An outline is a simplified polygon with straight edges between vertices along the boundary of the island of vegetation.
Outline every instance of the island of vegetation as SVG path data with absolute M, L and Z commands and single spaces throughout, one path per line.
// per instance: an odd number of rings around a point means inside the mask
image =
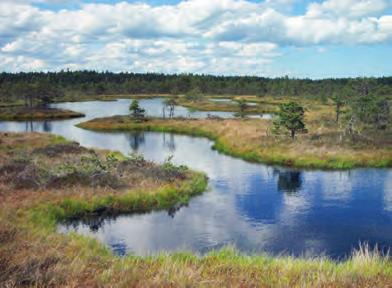
M 59 234 L 55 224 L 66 219 L 91 215 L 115 215 L 119 213 L 138 213 L 156 209 L 169 209 L 188 202 L 189 198 L 206 190 L 207 179 L 203 174 L 191 171 L 185 167 L 176 167 L 168 161 L 160 165 L 149 162 L 137 155 L 126 157 L 119 153 L 85 148 L 57 136 L 34 133 L 2 133 L 0 139 L 0 267 L 0 287 L 94 287 L 111 286 L 126 287 L 149 286 L 168 286 L 175 287 L 211 285 L 216 286 L 259 286 L 292 287 L 317 286 L 324 287 L 349 286 L 364 287 L 371 286 L 386 287 L 392 279 L 392 264 L 389 258 L 382 256 L 364 246 L 345 261 L 335 262 L 326 258 L 302 259 L 285 256 L 275 257 L 264 255 L 244 256 L 230 247 L 201 256 L 185 252 L 147 257 L 129 256 L 119 257 L 112 254 L 110 250 L 96 240 L 76 234 Z
M 224 119 L 213 117 L 206 119 L 175 118 L 173 100 L 167 100 L 165 105 L 169 106 L 170 113 L 168 118 L 151 118 L 145 117 L 145 111 L 138 104 L 137 100 L 133 101 L 130 107 L 131 115 L 95 119 L 79 124 L 79 127 L 93 130 L 108 131 L 128 130 L 133 131 L 138 130 L 186 134 L 194 136 L 203 136 L 215 141 L 214 148 L 221 152 L 250 161 L 278 165 L 307 168 L 338 169 L 347 169 L 355 167 L 392 167 L 392 143 L 391 130 L 387 127 L 389 119 L 377 114 L 372 116 L 368 111 L 364 119 L 377 119 L 373 121 L 354 121 L 355 117 L 360 120 L 361 112 L 357 112 L 358 107 L 348 108 L 344 113 L 341 111 L 343 104 L 336 99 L 331 99 L 335 101 L 329 105 L 305 102 L 303 106 L 294 101 L 278 104 L 275 120 L 247 119 L 243 107 L 239 108 L 239 119 Z M 346 115 L 347 121 L 341 120 L 342 114 Z M 239 106 L 244 106 L 244 102 L 239 101 Z
M 0 108 L 0 120 L 7 121 L 14 121 L 37 120 L 47 120 L 66 119 L 82 117 L 86 116 L 82 113 L 69 110 L 53 108 L 45 107 L 21 107 L 17 106 L 15 107 Z

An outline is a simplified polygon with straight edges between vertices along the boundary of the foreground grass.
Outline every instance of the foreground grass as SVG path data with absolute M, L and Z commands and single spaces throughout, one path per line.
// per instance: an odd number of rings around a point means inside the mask
M 332 128 L 327 127 L 322 129 L 311 126 L 310 131 L 316 131 L 299 137 L 295 142 L 284 137 L 280 138 L 268 136 L 268 130 L 271 122 L 265 120 L 251 119 L 244 120 L 232 119 L 219 120 L 207 119 L 160 119 L 154 118 L 142 122 L 133 120 L 126 116 L 115 116 L 115 117 L 96 119 L 79 124 L 80 127 L 93 130 L 109 131 L 124 130 L 138 130 L 162 132 L 169 132 L 206 137 L 215 141 L 214 148 L 220 152 L 254 162 L 260 162 L 269 164 L 308 168 L 337 169 L 347 169 L 355 167 L 392 167 L 392 150 L 390 144 L 370 143 L 365 141 L 351 142 L 339 142 L 340 134 Z
M 202 257 L 186 252 L 171 254 L 163 254 L 151 257 L 143 257 L 127 256 L 122 258 L 113 256 L 110 251 L 94 240 L 74 234 L 66 236 L 31 227 L 16 230 L 8 226 L 2 227 L 4 247 L 9 249 L 8 255 L 2 252 L 8 262 L 7 269 L 2 269 L 3 273 L 0 277 L 7 280 L 1 283 L 17 286 L 93 287 L 255 287 L 389 287 L 392 283 L 392 264 L 390 260 L 375 253 L 370 253 L 366 250 L 356 253 L 349 260 L 339 263 L 324 259 L 298 259 L 290 257 L 281 257 L 275 258 L 264 255 L 252 256 L 241 255 L 233 249 L 228 248 L 208 254 Z M 21 241 L 25 247 L 20 247 Z
M 76 112 L 69 110 L 50 108 L 41 108 L 39 107 L 31 108 L 19 107 L 18 106 L 14 107 L 0 108 L 0 120 L 18 121 L 31 120 L 46 120 L 61 119 L 65 119 L 81 117 L 86 116 L 82 113 Z
M 343 262 L 335 262 L 325 258 L 311 259 L 299 259 L 286 256 L 272 257 L 265 255 L 245 256 L 230 247 L 201 256 L 186 252 L 145 257 L 128 256 L 124 257 L 116 257 L 103 245 L 93 239 L 75 234 L 63 235 L 56 232 L 56 226 L 59 220 L 95 213 L 121 213 L 144 212 L 154 209 L 165 209 L 176 203 L 186 203 L 191 196 L 203 192 L 206 186 L 206 178 L 201 174 L 185 170 L 187 177 L 168 181 L 150 172 L 159 167 L 149 163 L 137 163 L 139 168 L 125 175 L 125 180 L 137 179 L 145 181 L 130 181 L 137 184 L 134 188 L 120 189 L 74 185 L 70 186 L 64 185 L 51 190 L 49 186 L 35 189 L 29 188 L 19 189 L 13 187 L 14 183 L 4 182 L 4 165 L 19 155 L 26 153 L 32 157 L 32 163 L 42 165 L 48 162 L 53 169 L 67 158 L 74 171 L 79 171 L 78 161 L 93 153 L 99 158 L 103 167 L 107 164 L 103 158 L 109 156 L 110 162 L 130 161 L 117 153 L 88 150 L 69 143 L 60 137 L 35 133 L 29 134 L 3 134 L 0 139 L 0 167 L 2 172 L 0 180 L 0 287 L 7 287 L 158 287 L 183 287 L 188 286 L 211 287 L 387 287 L 392 284 L 392 263 L 389 257 L 381 256 L 365 247 L 361 250 L 354 253 L 351 258 Z M 64 151 L 58 154 L 59 146 Z M 171 166 L 162 168 L 171 170 Z

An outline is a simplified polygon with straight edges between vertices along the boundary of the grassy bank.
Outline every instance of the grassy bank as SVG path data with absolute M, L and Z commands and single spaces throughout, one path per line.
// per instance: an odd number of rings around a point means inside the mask
M 392 167 L 392 150 L 390 145 L 379 145 L 382 142 L 354 141 L 350 139 L 339 140 L 341 134 L 333 128 L 329 127 L 311 127 L 309 134 L 300 136 L 296 141 L 292 141 L 286 137 L 275 137 L 267 135 L 271 123 L 265 120 L 251 119 L 244 120 L 234 119 L 219 120 L 205 119 L 198 120 L 192 119 L 152 119 L 142 122 L 137 122 L 126 116 L 114 116 L 116 117 L 96 119 L 79 124 L 79 126 L 86 129 L 106 131 L 127 130 L 138 130 L 162 132 L 169 132 L 206 137 L 215 141 L 214 148 L 220 152 L 254 162 L 259 162 L 269 164 L 308 168 L 337 169 L 346 169 L 356 167 Z
M 350 259 L 342 262 L 335 262 L 325 258 L 311 259 L 299 259 L 286 256 L 272 257 L 265 255 L 246 256 L 230 248 L 212 252 L 204 256 L 198 256 L 188 252 L 184 252 L 146 257 L 129 256 L 116 258 L 104 245 L 93 239 L 75 234 L 64 235 L 56 232 L 57 221 L 85 215 L 144 212 L 154 209 L 165 209 L 179 203 L 186 203 L 190 197 L 205 190 L 207 181 L 204 175 L 166 163 L 159 165 L 143 160 L 139 157 L 127 158 L 118 153 L 87 149 L 56 136 L 35 133 L 27 134 L 2 133 L 0 140 L 0 269 L 0 286 L 5 287 L 159 287 L 182 287 L 186 286 L 213 287 L 363 287 L 386 287 L 392 283 L 392 260 L 366 249 L 355 252 Z M 16 185 L 16 181 L 8 181 L 9 177 L 25 181 L 18 181 L 22 186 Z M 100 182 L 92 176 L 100 172 Z M 120 170 L 123 176 L 116 175 Z
M 182 106 L 193 109 L 201 111 L 212 111 L 235 112 L 239 112 L 238 104 L 235 103 L 216 102 L 210 100 L 206 98 L 200 101 L 189 101 L 182 97 L 177 99 L 177 103 Z M 246 113 L 250 114 L 271 113 L 276 113 L 278 110 L 278 106 L 268 104 L 262 105 L 257 102 L 255 106 L 250 106 L 246 109 Z M 254 101 L 250 103 L 255 103 Z
M 295 101 L 312 110 L 330 109 L 330 105 L 324 104 L 319 101 L 296 97 L 274 97 L 268 96 L 260 97 L 253 95 L 246 95 L 234 96 L 230 95 L 226 96 L 206 95 L 202 97 L 199 101 L 192 101 L 181 95 L 180 97 L 176 98 L 179 105 L 193 109 L 204 111 L 214 111 L 235 112 L 239 112 L 239 105 L 235 101 L 241 100 L 245 100 L 248 105 L 245 111 L 247 114 L 276 113 L 279 109 L 279 105 L 288 101 Z M 230 102 L 225 102 L 213 101 L 219 99 L 230 99 Z
M 63 119 L 67 119 L 81 117 L 86 116 L 82 113 L 76 112 L 68 110 L 51 108 L 45 108 L 39 107 L 31 108 L 19 107 L 18 106 L 14 107 L 0 108 L 0 120 L 11 121 L 37 120 L 46 120 Z

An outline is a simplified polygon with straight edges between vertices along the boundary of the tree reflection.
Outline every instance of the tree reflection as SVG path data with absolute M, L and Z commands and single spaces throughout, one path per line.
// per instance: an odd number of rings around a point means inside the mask
M 52 130 L 52 123 L 49 121 L 44 121 L 43 124 L 43 131 L 46 132 L 51 132 Z
M 33 121 L 25 121 L 25 132 L 34 132 L 34 130 Z
M 126 245 L 123 241 L 119 242 L 118 242 L 110 244 L 111 247 L 114 253 L 119 256 L 123 256 L 126 255 L 128 249 Z
M 275 169 L 273 174 L 278 174 L 278 176 L 277 187 L 278 191 L 286 193 L 295 193 L 299 191 L 301 189 L 302 185 L 302 173 L 301 171 L 289 170 L 283 170 Z
M 83 218 L 78 218 L 65 222 L 64 224 L 67 228 L 71 227 L 74 229 L 81 225 L 87 226 L 90 231 L 94 233 L 99 231 L 104 225 L 111 222 L 112 221 L 116 220 L 119 215 L 115 214 L 111 215 L 112 214 L 105 213 L 104 208 L 102 211 L 98 211 L 97 214 L 81 217 Z
M 174 134 L 168 134 L 168 138 L 166 133 L 163 133 L 163 146 L 168 148 L 170 152 L 174 152 L 176 148 L 175 140 L 174 138 Z
M 129 143 L 133 151 L 138 151 L 139 147 L 145 143 L 145 137 L 144 132 L 132 132 L 134 133 L 130 133 L 128 137 Z

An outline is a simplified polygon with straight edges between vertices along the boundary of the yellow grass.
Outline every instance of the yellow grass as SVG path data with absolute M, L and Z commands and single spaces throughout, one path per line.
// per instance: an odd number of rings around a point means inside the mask
M 271 136 L 269 130 L 271 125 L 271 121 L 255 119 L 240 120 L 236 119 L 215 120 L 211 119 L 152 119 L 142 122 L 136 122 L 126 116 L 118 116 L 109 118 L 95 119 L 78 125 L 86 129 L 111 131 L 118 130 L 141 130 L 179 133 L 207 137 L 215 141 L 215 148 L 219 151 L 251 161 L 290 166 L 312 168 L 341 169 L 356 167 L 392 167 L 392 149 L 390 145 L 381 145 L 377 142 L 370 143 L 358 141 L 353 143 L 347 136 L 340 139 L 342 134 L 336 127 L 329 125 L 323 126 L 311 119 L 308 125 L 310 132 L 305 135 L 299 135 L 297 139 L 293 141 L 287 137 L 277 137 Z M 322 110 L 317 113 L 318 118 L 322 117 L 329 110 Z M 317 117 L 310 113 L 307 117 L 310 119 Z
M 32 109 L 21 107 L 10 107 L 6 108 L 0 108 L 0 120 L 14 120 L 18 121 L 29 120 L 38 120 L 61 119 L 66 119 L 79 117 L 83 117 L 84 115 L 83 113 L 75 112 L 70 110 L 47 108 L 30 108 Z

